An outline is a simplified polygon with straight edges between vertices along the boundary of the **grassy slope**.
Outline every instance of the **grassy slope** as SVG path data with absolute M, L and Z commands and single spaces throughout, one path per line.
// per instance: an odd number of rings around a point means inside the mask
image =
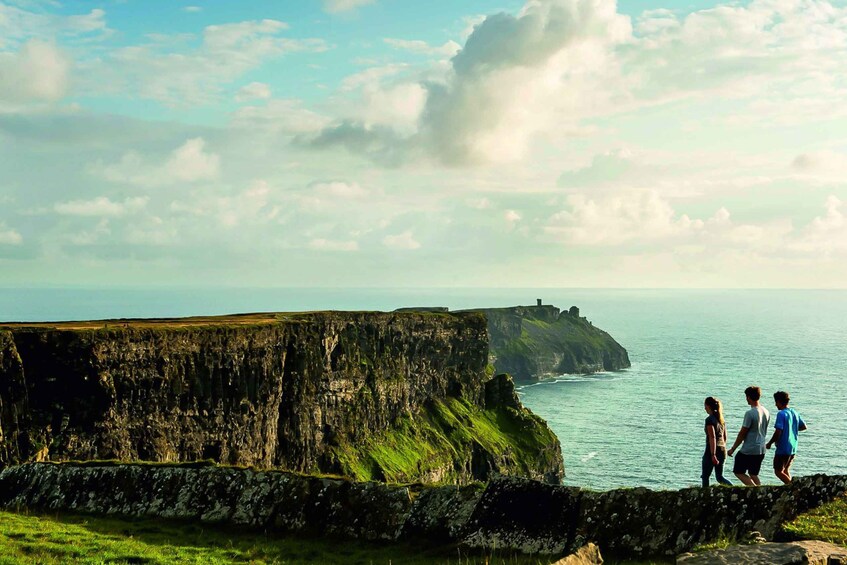
M 843 496 L 830 503 L 824 505 L 800 516 L 791 522 L 783 526 L 783 531 L 789 538 L 819 540 L 847 546 L 847 496 Z
M 375 564 L 407 563 L 412 565 L 449 564 L 548 564 L 554 559 L 495 554 L 466 555 L 455 548 L 426 549 L 399 545 L 390 546 L 340 541 L 265 536 L 190 525 L 148 520 L 134 521 L 77 516 L 37 516 L 0 512 L 0 565 L 13 564 L 118 563 L 172 564 L 181 563 L 223 564 L 236 563 L 271 563 L 290 564 L 313 563 Z
M 542 420 L 527 411 L 518 411 L 511 408 L 500 408 L 496 410 L 483 410 L 461 399 L 448 398 L 430 404 L 418 415 L 405 417 L 390 430 L 367 439 L 361 444 L 342 444 L 334 449 L 344 474 L 358 480 L 380 480 L 403 483 L 427 473 L 446 469 L 445 480 L 453 480 L 453 463 L 469 457 L 473 444 L 477 443 L 497 457 L 508 457 L 513 463 L 511 469 L 513 473 L 527 475 L 540 468 L 539 457 L 553 457 L 557 452 L 553 447 L 559 442 Z

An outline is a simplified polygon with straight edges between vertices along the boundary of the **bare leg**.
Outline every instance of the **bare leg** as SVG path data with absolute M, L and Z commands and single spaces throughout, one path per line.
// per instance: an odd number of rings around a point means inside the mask
M 750 478 L 754 486 L 760 486 L 761 484 L 760 480 L 758 476 L 759 475 L 751 475 Z
M 736 476 L 744 485 L 749 486 L 755 486 L 755 484 L 749 476 L 743 473 L 734 473 Z
M 787 472 L 783 470 L 778 470 L 780 471 L 775 471 L 775 475 L 785 484 L 787 484 L 791 483 L 791 477 Z

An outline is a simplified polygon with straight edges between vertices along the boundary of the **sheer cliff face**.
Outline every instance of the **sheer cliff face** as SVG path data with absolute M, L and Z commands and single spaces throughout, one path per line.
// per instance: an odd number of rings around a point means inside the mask
M 546 305 L 479 310 L 487 315 L 490 335 L 490 346 L 492 362 L 498 372 L 511 373 L 515 378 L 526 379 L 566 373 L 588 373 L 617 370 L 631 367 L 627 351 L 607 333 L 595 327 L 573 308 L 569 311 L 560 311 L 557 307 Z
M 486 408 L 487 330 L 481 315 L 346 313 L 332 312 L 218 319 L 97 324 L 63 325 L 55 327 L 0 326 L 0 465 L 34 459 L 103 459 L 176 461 L 211 459 L 225 463 L 283 468 L 303 472 L 346 472 L 354 462 L 339 456 L 345 446 L 366 444 L 437 403 L 456 400 L 482 413 Z M 444 476 L 458 482 L 474 479 L 474 469 L 463 461 L 450 461 L 455 471 Z M 488 457 L 488 468 L 500 464 L 508 474 L 509 459 Z M 557 469 L 535 469 L 530 474 L 561 474 L 561 454 Z M 375 478 L 393 478 L 380 470 Z

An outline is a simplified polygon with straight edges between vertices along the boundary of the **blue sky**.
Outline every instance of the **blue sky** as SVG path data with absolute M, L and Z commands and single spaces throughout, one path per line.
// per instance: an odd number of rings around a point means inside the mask
M 831 0 L 755 0 L 747 2 L 676 2 L 592 0 L 443 1 L 331 0 L 292 2 L 62 2 L 43 0 L 0 0 L 0 285 L 114 285 L 375 286 L 844 287 L 847 280 L 847 189 L 847 2 Z

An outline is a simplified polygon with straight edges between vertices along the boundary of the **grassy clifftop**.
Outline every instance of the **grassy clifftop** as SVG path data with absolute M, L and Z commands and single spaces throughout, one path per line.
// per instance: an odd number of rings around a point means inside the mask
M 569 373 L 588 373 L 619 370 L 630 367 L 627 351 L 611 336 L 580 315 L 578 308 L 574 307 L 567 311 L 560 311 L 556 306 L 519 306 L 479 310 L 487 315 L 488 322 L 490 358 L 497 372 L 509 373 L 520 379 L 537 378 L 546 375 Z

